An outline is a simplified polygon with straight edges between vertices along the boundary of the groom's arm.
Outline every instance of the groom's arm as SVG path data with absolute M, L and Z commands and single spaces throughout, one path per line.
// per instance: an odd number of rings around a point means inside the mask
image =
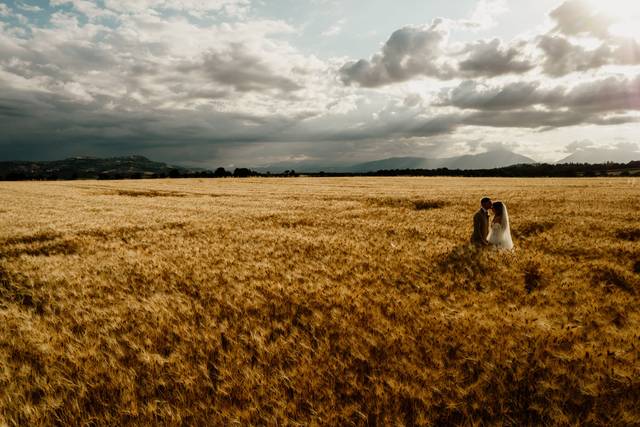
M 479 214 L 474 215 L 474 225 L 475 231 L 480 240 L 483 245 L 489 245 L 488 240 L 487 242 L 487 237 L 484 232 L 485 228 L 485 224 L 486 218 Z

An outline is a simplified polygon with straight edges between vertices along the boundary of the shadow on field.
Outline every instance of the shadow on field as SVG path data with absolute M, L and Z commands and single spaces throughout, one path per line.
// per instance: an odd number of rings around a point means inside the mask
M 148 190 L 144 191 L 134 190 L 113 190 L 115 191 L 104 193 L 107 195 L 116 195 L 130 197 L 185 197 L 187 194 L 179 192 L 173 191 L 164 191 Z
M 37 256 L 49 256 L 61 254 L 70 254 L 77 253 L 79 248 L 75 242 L 68 238 L 66 238 L 60 234 L 51 232 L 44 232 L 33 235 L 17 237 L 6 239 L 1 245 L 0 254 L 0 258 L 14 258 L 22 255 Z
M 82 245 L 87 243 L 86 238 L 104 241 L 112 241 L 117 240 L 126 242 L 131 240 L 140 234 L 156 231 L 183 229 L 187 224 L 183 222 L 171 222 L 153 227 L 128 226 L 109 229 L 95 229 L 83 230 L 73 233 L 64 234 L 53 232 L 41 232 L 31 235 L 11 237 L 0 242 L 0 258 L 16 258 L 23 255 L 30 256 L 39 256 L 70 255 L 80 253 Z
M 624 228 L 626 229 L 621 229 L 617 230 L 615 234 L 618 239 L 623 240 L 629 241 L 633 242 L 640 241 L 640 229 L 636 229 Z
M 370 198 L 366 199 L 366 203 L 373 206 L 392 208 L 402 208 L 414 210 L 424 210 L 439 209 L 448 205 L 447 201 L 437 200 L 420 199 L 402 198 L 384 197 L 382 198 Z
M 39 297 L 39 290 L 44 286 L 38 282 L 33 283 L 20 273 L 12 273 L 0 265 L 0 308 L 6 307 L 6 305 L 11 303 L 20 305 L 27 309 L 35 311 L 38 314 L 44 314 L 46 302 Z
M 519 239 L 524 239 L 536 236 L 550 230 L 555 227 L 555 223 L 550 221 L 529 221 L 519 224 L 512 228 L 512 233 L 514 238 Z
M 633 269 L 636 274 L 634 275 L 632 271 L 628 271 L 617 265 L 605 262 L 593 263 L 590 269 L 592 273 L 592 284 L 597 285 L 604 286 L 605 289 L 611 292 L 615 289 L 619 289 L 631 295 L 637 295 L 640 291 L 640 279 L 637 274 L 640 269 L 640 261 L 635 263 Z
M 107 229 L 93 229 L 83 230 L 73 234 L 78 237 L 90 237 L 106 241 L 113 240 L 125 240 L 133 238 L 138 234 L 156 231 L 183 229 L 185 228 L 186 224 L 185 222 L 170 222 L 153 227 L 131 226 L 126 226 Z
M 440 273 L 452 277 L 454 282 L 458 284 L 462 280 L 468 284 L 473 284 L 476 290 L 482 290 L 482 279 L 486 277 L 492 270 L 495 266 L 495 256 L 496 252 L 488 248 L 478 248 L 471 244 L 460 244 L 454 248 L 437 263 L 437 267 Z
M 504 279 L 500 274 L 505 265 L 517 264 L 521 282 L 514 283 L 529 294 L 544 288 L 549 284 L 549 280 L 552 275 L 543 263 L 533 257 L 525 257 L 522 253 L 515 258 L 513 253 L 499 251 L 489 247 L 483 248 L 478 248 L 470 244 L 462 244 L 455 247 L 438 262 L 437 267 L 443 281 L 453 284 L 454 287 L 462 289 L 474 289 L 478 291 L 483 291 L 487 283 L 499 283 Z

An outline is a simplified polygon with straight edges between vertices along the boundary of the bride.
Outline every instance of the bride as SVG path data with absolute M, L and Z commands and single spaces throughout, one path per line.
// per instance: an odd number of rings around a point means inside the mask
M 502 202 L 494 202 L 492 208 L 494 215 L 487 240 L 488 240 L 489 244 L 499 249 L 512 250 L 514 246 L 511 237 L 510 226 L 508 213 L 506 205 Z

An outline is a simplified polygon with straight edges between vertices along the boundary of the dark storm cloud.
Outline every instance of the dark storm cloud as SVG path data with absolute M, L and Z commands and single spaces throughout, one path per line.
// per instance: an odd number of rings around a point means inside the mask
M 200 160 L 216 153 L 219 145 L 264 141 L 280 137 L 289 141 L 291 130 L 300 122 L 318 115 L 317 103 L 298 107 L 285 104 L 298 92 L 305 89 L 305 76 L 318 62 L 310 62 L 286 43 L 272 39 L 268 35 L 288 31 L 288 25 L 272 21 L 266 21 L 201 28 L 180 20 L 162 20 L 156 15 L 142 13 L 134 16 L 122 15 L 116 28 L 88 23 L 82 26 L 72 14 L 60 13 L 52 18 L 52 26 L 47 28 L 33 27 L 29 34 L 3 32 L 5 23 L 0 24 L 0 159 L 41 159 L 75 155 L 103 155 L 137 153 L 151 153 L 154 158 Z M 275 108 L 278 103 L 290 107 L 282 110 Z
M 105 110 L 100 102 L 82 104 L 55 94 L 33 91 L 9 90 L 0 97 L 0 126 L 6 130 L 0 137 L 0 157 L 7 159 L 55 158 L 81 154 L 103 155 L 136 153 L 151 154 L 160 160 L 180 159 L 196 162 L 226 146 L 264 142 L 360 141 L 434 137 L 450 135 L 466 126 L 546 130 L 584 124 L 611 125 L 637 121 L 637 117 L 625 115 L 628 110 L 640 110 L 640 77 L 632 79 L 612 77 L 581 84 L 571 88 L 559 87 L 545 88 L 537 83 L 514 83 L 500 87 L 490 87 L 467 81 L 441 94 L 439 105 L 456 107 L 461 111 L 450 113 L 424 113 L 419 103 L 401 103 L 351 129 L 347 127 L 348 117 L 344 117 L 345 123 L 340 125 L 334 117 L 321 116 L 318 111 L 306 111 L 285 115 L 263 115 L 201 111 L 147 110 L 143 112 L 124 109 Z
M 298 123 L 302 115 L 309 116 L 314 112 L 301 113 L 290 117 L 276 114 L 267 117 L 250 114 L 203 111 L 162 111 L 158 110 L 130 111 L 126 109 L 106 110 L 97 102 L 82 104 L 55 94 L 33 91 L 7 90 L 0 96 L 0 126 L 4 130 L 0 135 L 0 159 L 52 159 L 73 155 L 154 154 L 160 161 L 180 158 L 186 161 L 199 160 L 208 153 L 215 152 L 217 146 L 245 142 L 268 141 L 281 136 L 286 140 L 288 130 Z

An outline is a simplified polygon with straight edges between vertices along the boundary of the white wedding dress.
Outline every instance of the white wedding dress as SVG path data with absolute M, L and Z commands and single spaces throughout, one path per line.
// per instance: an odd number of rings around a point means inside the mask
M 503 204 L 503 215 L 501 221 L 498 223 L 492 223 L 487 240 L 490 245 L 499 249 L 512 250 L 514 246 L 511 235 L 509 218 L 506 205 Z

